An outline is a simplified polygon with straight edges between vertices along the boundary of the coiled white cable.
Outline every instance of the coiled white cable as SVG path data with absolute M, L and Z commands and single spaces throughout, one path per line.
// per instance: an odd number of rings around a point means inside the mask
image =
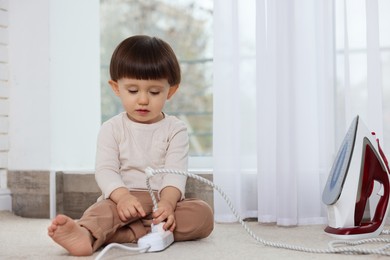
M 251 229 L 246 224 L 233 206 L 231 201 L 223 190 L 212 182 L 195 174 L 189 172 L 169 169 L 153 169 L 149 167 L 145 170 L 147 176 L 146 183 L 154 205 L 154 209 L 157 209 L 157 201 L 150 185 L 149 179 L 155 175 L 165 173 L 186 176 L 195 179 L 208 185 L 217 191 L 224 199 L 238 221 L 252 238 L 253 238 L 258 242 L 266 246 L 310 253 L 333 254 L 337 253 L 338 254 L 342 253 L 347 254 L 372 254 L 390 256 L 390 251 L 384 251 L 390 247 L 390 239 L 382 238 L 376 238 L 364 239 L 356 241 L 345 240 L 339 240 L 330 242 L 327 249 L 316 249 L 293 245 L 274 242 L 267 241 L 255 235 Z M 351 246 L 361 245 L 368 243 L 386 243 L 388 244 L 375 249 L 357 248 Z

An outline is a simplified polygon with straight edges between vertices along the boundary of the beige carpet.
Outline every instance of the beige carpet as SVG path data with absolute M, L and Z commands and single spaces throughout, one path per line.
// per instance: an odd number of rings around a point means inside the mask
M 156 253 L 142 253 L 127 252 L 120 249 L 111 249 L 103 259 L 167 259 L 171 260 L 180 259 L 199 259 L 203 260 L 212 259 L 238 259 L 242 260 L 251 259 L 357 259 L 390 259 L 390 257 L 372 255 L 368 256 L 323 254 L 306 253 L 289 250 L 266 247 L 258 243 L 238 224 L 216 224 L 215 229 L 210 237 L 201 241 L 182 242 L 174 243 L 164 251 Z M 5 211 L 0 211 L 0 259 L 94 259 L 99 252 L 90 257 L 70 257 L 67 252 L 53 242 L 46 234 L 46 229 L 51 220 L 46 219 L 32 219 L 22 218 Z M 279 227 L 272 225 L 263 225 L 250 221 L 249 225 L 255 234 L 264 239 L 319 249 L 326 249 L 328 241 L 334 240 L 324 233 L 322 226 Z M 382 237 L 390 237 L 382 234 Z

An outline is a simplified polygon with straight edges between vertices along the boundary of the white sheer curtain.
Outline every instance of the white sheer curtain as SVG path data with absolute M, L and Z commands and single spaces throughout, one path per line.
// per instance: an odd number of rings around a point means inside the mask
M 375 131 L 380 140 L 383 140 L 383 126 L 384 120 L 388 121 L 383 115 L 383 90 L 382 77 L 379 22 L 379 11 L 382 7 L 382 19 L 387 16 L 390 9 L 389 1 L 379 1 L 383 6 L 378 5 L 378 0 L 345 0 L 335 2 L 336 18 L 337 23 L 336 30 L 337 37 L 336 42 L 338 75 L 337 76 L 337 106 L 340 113 L 336 115 L 337 124 L 341 126 L 350 123 L 357 113 L 361 118 L 369 127 Z M 340 130 L 345 130 L 340 127 L 337 134 L 339 140 L 343 134 Z M 382 32 L 387 34 L 388 28 L 385 28 Z
M 325 208 L 321 200 L 322 191 L 339 144 L 337 132 L 344 133 L 350 122 L 354 109 L 347 109 L 348 103 L 354 97 L 346 90 L 348 84 L 342 83 L 345 87 L 341 94 L 336 92 L 334 33 L 334 2 L 319 0 L 260 0 L 214 0 L 214 7 L 214 155 L 214 182 L 225 190 L 240 214 L 244 218 L 255 217 L 261 222 L 275 222 L 280 225 L 289 225 L 322 223 L 326 221 Z M 216 221 L 227 222 L 236 220 L 219 194 L 215 194 L 214 201 Z M 378 62 L 376 50 L 373 46 L 370 62 Z M 342 111 L 336 110 L 336 100 L 344 104 Z M 348 70 L 348 59 L 344 59 L 344 69 Z M 374 81 L 378 72 L 376 67 L 372 75 Z

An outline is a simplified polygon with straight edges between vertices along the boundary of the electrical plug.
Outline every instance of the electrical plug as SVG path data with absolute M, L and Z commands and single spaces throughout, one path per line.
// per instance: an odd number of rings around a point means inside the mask
M 151 229 L 151 233 L 149 233 L 142 237 L 138 240 L 138 246 L 141 247 L 151 247 L 146 251 L 148 252 L 152 252 L 161 251 L 165 249 L 173 243 L 174 241 L 173 233 L 169 230 L 167 231 L 163 229 L 164 222 L 162 222 L 154 226 L 152 223 Z
M 152 222 L 151 227 L 151 231 L 152 233 L 157 232 L 165 232 L 165 231 L 163 227 L 165 223 L 166 222 L 162 222 L 158 224 L 153 224 Z

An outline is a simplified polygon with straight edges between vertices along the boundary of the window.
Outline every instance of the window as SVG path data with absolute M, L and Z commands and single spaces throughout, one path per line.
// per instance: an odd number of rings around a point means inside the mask
M 101 92 L 102 122 L 122 111 L 119 101 L 114 95 L 108 85 L 109 75 L 108 67 L 113 50 L 123 39 L 135 34 L 145 34 L 160 37 L 170 44 L 178 57 L 182 71 L 182 82 L 178 91 L 172 100 L 168 101 L 164 111 L 168 114 L 176 116 L 187 124 L 190 137 L 190 157 L 204 158 L 212 155 L 212 50 L 213 46 L 212 35 L 213 0 L 196 1 L 192 0 L 181 1 L 153 0 L 146 1 L 142 0 L 125 0 L 117 1 L 101 0 L 100 4 L 101 12 Z
M 335 36 L 336 58 L 336 111 L 344 111 L 345 107 L 343 99 L 345 76 L 345 50 L 348 49 L 349 53 L 349 78 L 350 88 L 349 109 L 356 111 L 363 117 L 367 119 L 368 89 L 374 86 L 368 86 L 367 79 L 367 36 L 366 13 L 366 0 L 346 0 L 345 5 L 343 1 L 335 1 L 335 16 L 336 28 Z M 379 43 L 380 48 L 382 83 L 383 136 L 382 145 L 386 154 L 390 153 L 390 52 L 390 36 L 387 31 L 390 25 L 390 20 L 388 13 L 390 10 L 390 2 L 385 0 L 378 0 Z M 345 133 L 342 127 L 339 127 L 340 131 L 336 136 L 340 142 Z M 343 122 L 342 113 L 336 113 L 336 124 Z M 346 47 L 345 28 L 348 29 L 347 37 L 348 41 L 347 49 Z M 346 16 L 346 27 L 345 24 L 345 14 Z

